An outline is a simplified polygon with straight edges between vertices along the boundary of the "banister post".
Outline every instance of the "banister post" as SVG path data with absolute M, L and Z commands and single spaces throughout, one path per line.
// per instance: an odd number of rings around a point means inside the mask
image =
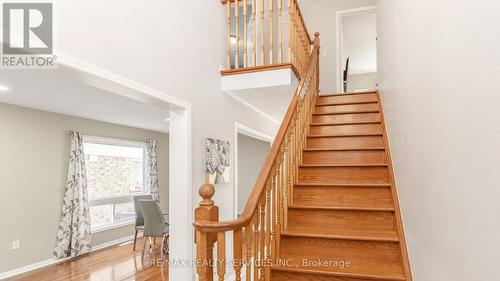
M 314 43 L 314 47 L 318 47 L 318 55 L 317 59 L 318 59 L 316 67 L 316 96 L 319 95 L 320 89 L 320 69 L 319 65 L 320 51 L 320 37 L 319 39 L 320 34 L 319 32 L 315 32 L 314 34 L 314 38 L 313 43 Z
M 214 245 L 217 240 L 217 233 L 208 233 L 197 230 L 195 234 L 197 247 L 197 272 L 201 281 L 212 281 L 214 276 L 213 269 L 214 264 L 213 255 L 213 251 Z M 215 205 L 214 201 L 212 199 L 215 193 L 215 186 L 208 184 L 203 184 L 199 190 L 199 195 L 204 199 L 200 201 L 199 206 L 195 210 L 195 222 L 219 222 L 219 207 Z
M 320 33 L 319 32 L 315 32 L 314 34 L 314 38 L 313 42 L 314 46 L 318 46 L 319 48 L 320 44 L 320 40 L 319 37 Z

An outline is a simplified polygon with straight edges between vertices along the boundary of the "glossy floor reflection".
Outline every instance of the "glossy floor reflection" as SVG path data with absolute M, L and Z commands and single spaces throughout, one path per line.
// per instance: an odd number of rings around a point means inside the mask
M 168 280 L 168 265 L 166 261 L 161 262 L 159 244 L 155 245 L 152 253 L 146 252 L 143 260 L 142 255 L 142 240 L 139 240 L 137 250 L 133 252 L 131 243 L 121 245 L 112 247 L 85 255 L 66 262 L 44 268 L 8 279 L 8 281 L 26 281 L 30 280 L 43 281 L 66 281 L 77 280 L 100 281 L 108 281 L 155 280 L 164 281 Z

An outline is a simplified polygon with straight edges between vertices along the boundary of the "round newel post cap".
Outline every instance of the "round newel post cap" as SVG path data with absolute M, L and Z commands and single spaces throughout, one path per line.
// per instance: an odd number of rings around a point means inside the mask
M 198 204 L 201 206 L 212 206 L 214 205 L 214 201 L 211 198 L 214 196 L 215 192 L 215 188 L 213 185 L 209 184 L 205 184 L 201 186 L 199 190 L 199 195 L 204 199 Z
M 314 35 L 315 36 L 313 42 L 314 46 L 315 46 L 319 47 L 320 43 L 319 32 L 315 32 Z

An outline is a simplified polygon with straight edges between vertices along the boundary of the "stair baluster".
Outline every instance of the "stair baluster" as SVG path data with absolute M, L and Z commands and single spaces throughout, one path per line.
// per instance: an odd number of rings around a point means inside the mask
M 239 41 L 239 0 L 234 0 L 235 2 L 234 15 L 235 13 L 235 41 L 234 45 L 235 55 L 235 69 L 237 69 L 240 67 L 239 60 L 239 48 L 240 50 Z
M 225 241 L 226 233 L 224 232 L 220 232 L 218 233 L 217 234 L 217 263 L 216 261 L 217 267 L 217 272 L 219 281 L 224 281 L 226 270 L 226 245 Z
M 296 0 L 250 0 L 251 8 L 251 22 L 248 18 L 248 0 L 221 0 L 223 4 L 227 5 L 227 61 L 226 70 L 221 71 L 222 75 L 244 72 L 250 68 L 263 70 L 290 66 L 300 79 L 305 73 L 311 49 L 312 42 L 299 6 Z M 249 55 L 248 36 L 252 42 L 252 53 Z M 251 64 L 248 56 L 251 56 Z M 248 29 L 251 24 L 252 30 Z M 239 63 L 242 57 L 242 64 Z
M 247 22 L 248 21 L 247 14 L 247 10 L 248 6 L 247 4 L 247 0 L 243 0 L 243 66 L 244 68 L 248 67 L 248 50 L 247 41 L 248 43 L 247 34 L 248 25 Z

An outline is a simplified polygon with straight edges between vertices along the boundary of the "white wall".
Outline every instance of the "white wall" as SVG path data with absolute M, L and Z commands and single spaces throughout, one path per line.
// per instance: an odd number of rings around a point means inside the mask
M 167 134 L 58 114 L 0 103 L 0 193 L 2 197 L 0 208 L 0 224 L 4 230 L 0 232 L 0 273 L 53 258 L 53 252 L 64 194 L 70 146 L 70 138 L 65 132 L 71 130 L 77 130 L 84 134 L 138 141 L 144 141 L 149 138 L 158 140 L 160 200 L 163 209 L 168 211 L 169 193 L 169 139 Z M 134 224 L 92 234 L 91 241 L 94 246 L 129 236 L 134 234 Z M 17 250 L 10 249 L 13 240 L 21 240 L 21 248 Z
M 386 116 L 404 220 L 415 281 L 441 281 L 500 280 L 499 256 L 500 250 L 500 180 L 498 163 L 500 159 L 500 78 L 500 27 L 499 20 L 500 2 L 491 0 L 479 1 L 444 1 L 378 0 L 379 79 L 382 98 Z
M 364 74 L 360 74 L 348 75 L 347 80 L 347 92 L 352 92 L 369 89 L 367 90 L 372 90 L 376 89 L 377 85 L 377 73 L 366 73 Z
M 375 5 L 376 0 L 298 0 L 308 29 L 312 36 L 315 31 L 320 32 L 321 47 L 320 66 L 320 88 L 322 93 L 333 93 L 337 92 L 337 76 L 336 29 L 336 11 Z
M 220 91 L 220 66 L 225 65 L 226 37 L 226 19 L 224 6 L 218 1 L 197 0 L 191 1 L 175 1 L 153 0 L 147 2 L 132 0 L 74 0 L 70 1 L 58 1 L 56 14 L 57 34 L 56 52 L 62 57 L 67 55 L 160 91 L 190 103 L 192 108 L 192 185 L 193 203 L 199 203 L 198 188 L 204 181 L 204 138 L 209 137 L 230 141 L 233 155 L 233 127 L 235 121 L 270 135 L 274 135 L 278 125 L 247 108 Z M 220 207 L 220 219 L 233 219 L 234 201 L 234 174 L 230 183 L 216 185 L 215 201 Z

